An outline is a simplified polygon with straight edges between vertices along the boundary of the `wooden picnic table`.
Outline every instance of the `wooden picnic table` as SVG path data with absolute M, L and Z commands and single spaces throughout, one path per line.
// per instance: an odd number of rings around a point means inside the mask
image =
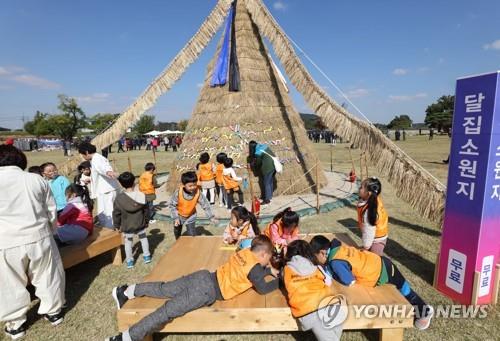
M 120 232 L 107 228 L 95 227 L 92 234 L 80 243 L 73 245 L 65 246 L 59 249 L 60 254 L 62 259 L 64 268 L 66 269 L 104 253 L 109 252 L 111 255 L 111 260 L 113 261 L 113 265 L 118 266 L 122 264 L 122 255 L 121 251 L 122 239 Z
M 230 300 L 218 301 L 211 306 L 193 311 L 165 325 L 160 332 L 169 333 L 213 333 L 236 332 L 289 332 L 301 330 L 292 315 L 284 294 L 279 290 L 262 296 L 252 289 L 246 292 Z M 372 318 L 355 318 L 355 306 L 363 305 L 388 306 L 398 306 L 406 312 L 410 311 L 411 306 L 395 287 L 390 285 L 368 288 L 358 285 L 346 287 L 334 282 L 331 292 L 343 294 L 346 298 L 349 311 L 348 317 L 343 326 L 344 330 L 355 329 L 380 329 L 380 341 L 402 341 L 404 329 L 413 327 L 413 318 L 406 313 L 393 317 L 385 315 Z M 213 271 L 228 260 L 234 251 L 224 246 L 221 236 L 198 236 L 196 237 L 181 237 L 161 259 L 150 274 L 144 278 L 144 282 L 169 281 L 202 269 Z M 164 303 L 164 299 L 141 297 L 129 301 L 117 313 L 119 331 L 125 330 L 130 326 L 151 313 Z M 336 234 L 335 237 L 348 244 L 355 245 L 354 241 L 346 234 Z M 331 239 L 334 234 L 323 234 Z M 311 234 L 304 239 L 310 240 Z M 146 340 L 153 340 L 150 335 Z

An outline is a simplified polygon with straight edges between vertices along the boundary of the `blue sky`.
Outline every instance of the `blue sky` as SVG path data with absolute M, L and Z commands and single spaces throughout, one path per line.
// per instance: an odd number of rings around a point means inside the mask
M 387 122 L 396 115 L 409 114 L 417 123 L 424 120 L 426 106 L 444 94 L 453 94 L 456 79 L 465 75 L 481 73 L 500 69 L 500 0 L 349 1 L 327 0 L 263 0 L 284 29 L 373 122 Z M 57 112 L 57 94 L 62 93 L 76 98 L 88 116 L 100 112 L 121 112 L 131 103 L 169 62 L 195 32 L 215 4 L 216 0 L 113 0 L 33 0 L 13 1 L 1 0 L 0 5 L 0 126 L 14 128 L 22 127 L 22 117 L 29 119 L 36 111 Z M 221 33 L 170 92 L 165 95 L 149 113 L 164 121 L 173 121 L 189 117 L 206 72 L 206 66 L 215 53 L 215 44 Z M 306 66 L 319 84 L 340 102 L 344 101 L 335 90 L 306 60 Z M 299 112 L 309 111 L 299 94 L 292 90 L 292 97 Z M 355 112 L 351 105 L 348 110 Z

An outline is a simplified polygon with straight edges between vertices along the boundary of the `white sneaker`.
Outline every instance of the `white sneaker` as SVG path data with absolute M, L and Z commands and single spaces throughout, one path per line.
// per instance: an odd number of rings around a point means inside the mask
M 424 307 L 424 311 L 427 310 L 427 314 L 415 320 L 414 324 L 415 328 L 419 329 L 420 330 L 425 330 L 430 326 L 431 320 L 434 315 L 434 310 L 432 306 L 428 305 Z

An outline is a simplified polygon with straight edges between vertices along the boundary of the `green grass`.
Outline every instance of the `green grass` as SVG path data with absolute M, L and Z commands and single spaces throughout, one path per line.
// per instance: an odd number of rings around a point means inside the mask
M 30 321 L 34 322 L 30 327 L 26 340 L 99 340 L 117 332 L 116 319 L 116 307 L 110 295 L 112 287 L 119 284 L 141 281 L 142 277 L 148 274 L 161 257 L 174 242 L 171 226 L 160 221 L 148 230 L 151 246 L 154 252 L 152 264 L 144 265 L 140 260 L 134 270 L 128 270 L 124 267 L 113 267 L 109 261 L 109 256 L 104 255 L 79 265 L 67 271 L 67 296 L 69 307 L 65 322 L 55 329 L 45 321 L 38 318 L 33 308 L 30 313 Z M 440 228 L 423 219 L 407 204 L 397 198 L 391 185 L 382 178 L 384 202 L 390 216 L 390 239 L 385 251 L 411 283 L 413 288 L 428 302 L 434 304 L 453 304 L 450 300 L 443 296 L 432 287 L 434 265 L 440 242 Z M 457 320 L 435 319 L 427 331 L 421 332 L 411 329 L 405 331 L 405 340 L 497 340 L 500 333 L 500 316 L 498 307 L 490 308 L 488 318 Z M 441 159 L 446 159 L 449 149 L 449 137 L 436 136 L 434 141 L 428 141 L 426 137 L 412 137 L 399 144 L 408 154 L 426 168 L 441 181 L 445 182 L 447 177 L 447 166 L 441 163 Z M 340 232 L 349 233 L 355 241 L 360 241 L 357 233 L 345 227 L 355 225 L 356 213 L 353 207 L 345 207 L 322 215 L 303 218 L 301 222 L 301 231 L 306 232 Z M 239 334 L 161 335 L 157 340 L 201 340 L 205 341 L 228 340 L 314 340 L 309 333 L 275 334 Z M 347 172 L 351 166 L 347 145 L 338 145 L 333 147 L 323 144 L 314 145 L 326 170 L 330 168 L 330 148 L 332 148 L 334 170 Z M 32 153 L 28 155 L 31 164 L 39 164 L 45 161 L 63 161 L 62 152 Z M 152 161 L 151 152 L 138 151 L 130 153 L 134 172 L 138 173 L 146 161 Z M 377 334 L 373 332 L 345 331 L 342 340 L 377 340 Z M 169 170 L 174 154 L 161 152 L 157 156 L 160 171 Z M 127 154 L 111 154 L 110 159 L 116 159 L 116 165 L 121 172 L 127 168 Z M 221 228 L 208 228 L 215 235 L 223 233 Z M 370 175 L 378 175 L 374 168 L 369 168 Z M 353 150 L 354 159 L 359 157 L 359 151 Z M 414 187 L 418 190 L 418 184 Z

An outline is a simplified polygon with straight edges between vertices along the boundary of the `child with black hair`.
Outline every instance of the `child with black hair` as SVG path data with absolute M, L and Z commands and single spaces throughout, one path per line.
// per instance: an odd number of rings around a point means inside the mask
M 237 206 L 232 209 L 231 214 L 231 218 L 229 223 L 225 230 L 223 235 L 223 239 L 224 243 L 228 244 L 232 244 L 239 243 L 243 240 L 248 239 L 252 239 L 256 236 L 260 234 L 260 232 L 257 219 L 254 214 L 250 212 L 243 206 Z
M 344 285 L 349 286 L 355 283 L 369 287 L 373 287 L 385 284 L 393 284 L 415 309 L 416 314 L 414 324 L 417 329 L 423 330 L 428 328 L 435 311 L 432 306 L 428 305 L 411 289 L 410 285 L 390 259 L 384 256 L 380 256 L 368 251 L 345 245 L 335 238 L 331 241 L 327 238 L 321 235 L 317 235 L 312 238 L 310 244 L 319 264 L 324 265 L 337 281 Z
M 278 248 L 286 247 L 291 242 L 299 239 L 299 215 L 295 212 L 289 207 L 275 216 L 272 221 L 263 232 L 266 235 L 272 240 L 273 244 L 278 246 Z
M 91 197 L 92 197 L 91 190 L 91 164 L 89 161 L 85 161 L 81 163 L 80 164 L 77 169 L 78 173 L 74 178 L 74 183 L 86 187 Z
M 346 303 L 336 299 L 331 287 L 332 279 L 318 264 L 315 256 L 309 243 L 303 240 L 295 240 L 288 245 L 286 256 L 285 258 L 286 264 L 283 270 L 283 279 L 287 294 L 287 300 L 293 316 L 297 318 L 303 331 L 312 330 L 318 341 L 336 341 L 340 340 L 342 332 L 342 325 L 328 326 L 320 317 L 324 309 L 324 316 L 330 316 L 326 310 L 332 309 L 330 305 Z M 338 312 L 343 312 L 339 308 Z
M 204 194 L 202 193 L 197 184 L 198 180 L 197 174 L 193 171 L 189 171 L 181 174 L 181 181 L 182 185 L 174 193 L 171 198 L 169 205 L 171 216 L 174 221 L 174 235 L 177 240 L 181 235 L 183 225 L 186 225 L 188 236 L 197 236 L 196 226 L 195 225 L 197 216 L 196 205 L 199 203 L 204 210 L 208 218 L 212 220 L 213 224 L 218 222 L 214 217 L 210 204 Z
M 138 297 L 150 297 L 167 299 L 164 304 L 147 316 L 124 331 L 106 340 L 111 341 L 140 341 L 174 319 L 194 310 L 211 305 L 216 301 L 223 300 L 229 300 L 243 293 L 253 287 L 260 294 L 264 295 L 278 289 L 279 281 L 276 277 L 279 272 L 268 267 L 272 253 L 272 245 L 269 239 L 265 236 L 260 235 L 253 239 L 251 247 L 240 251 L 233 254 L 226 263 L 217 268 L 215 272 L 204 270 L 198 271 L 169 282 L 144 283 L 120 286 L 113 289 L 112 294 L 119 310 L 123 307 L 128 300 Z M 272 280 L 267 280 L 267 276 L 274 276 Z
M 381 196 L 382 186 L 380 180 L 374 177 L 363 180 L 359 189 L 359 194 L 360 200 L 357 205 L 358 219 L 358 225 L 362 233 L 363 248 L 373 252 L 382 257 L 388 236 L 388 216 L 380 196 Z
M 61 213 L 58 217 L 57 222 L 58 227 L 54 233 L 54 237 L 59 246 L 67 244 L 78 244 L 87 238 L 93 231 L 93 218 L 92 213 L 93 205 L 86 187 L 81 186 L 77 184 L 70 184 L 66 189 L 67 204 Z
M 215 167 L 213 163 L 210 163 L 210 155 L 204 151 L 199 158 L 199 162 L 196 167 L 198 171 L 198 177 L 201 188 L 205 196 L 210 199 L 210 204 L 213 205 L 215 204 L 215 191 L 216 185 L 215 180 L 216 176 L 215 172 Z
M 41 176 L 42 176 L 41 171 L 41 170 L 40 166 L 34 165 L 36 166 L 31 166 L 28 168 L 28 172 L 30 173 L 37 174 Z
M 150 263 L 152 259 L 150 254 L 148 241 L 146 233 L 146 229 L 149 221 L 149 212 L 145 194 L 139 191 L 134 191 L 135 177 L 131 172 L 124 172 L 118 177 L 118 181 L 125 191 L 118 194 L 114 203 L 113 216 L 113 220 L 114 228 L 120 230 L 124 235 L 125 242 L 124 243 L 127 268 L 130 269 L 134 267 L 134 261 L 132 249 L 134 234 L 139 237 L 143 253 L 143 259 L 145 264 Z
M 234 193 L 238 193 L 238 204 L 243 206 L 244 202 L 243 193 L 241 189 L 240 182 L 242 182 L 243 178 L 237 176 L 233 167 L 233 163 L 234 163 L 232 158 L 226 158 L 224 161 L 223 179 L 224 187 L 226 192 L 227 204 L 227 209 L 231 210 L 234 204 Z
M 222 152 L 216 155 L 217 164 L 215 172 L 215 178 L 217 194 L 219 197 L 219 207 L 223 207 L 228 204 L 227 203 L 227 198 L 226 191 L 225 191 L 223 178 L 224 162 L 227 157 L 226 153 Z
M 149 162 L 144 167 L 145 171 L 141 175 L 139 179 L 139 190 L 145 194 L 150 216 L 147 218 L 152 219 L 155 213 L 154 210 L 154 201 L 156 198 L 156 189 L 160 187 L 157 181 L 156 172 L 156 168 L 153 163 Z M 150 220 L 150 223 L 154 223 L 154 220 Z
M 51 162 L 46 162 L 41 165 L 40 168 L 42 176 L 48 181 L 53 195 L 56 203 L 58 214 L 60 214 L 66 205 L 66 189 L 70 184 L 69 180 L 65 177 L 58 174 L 58 170 L 55 164 Z

